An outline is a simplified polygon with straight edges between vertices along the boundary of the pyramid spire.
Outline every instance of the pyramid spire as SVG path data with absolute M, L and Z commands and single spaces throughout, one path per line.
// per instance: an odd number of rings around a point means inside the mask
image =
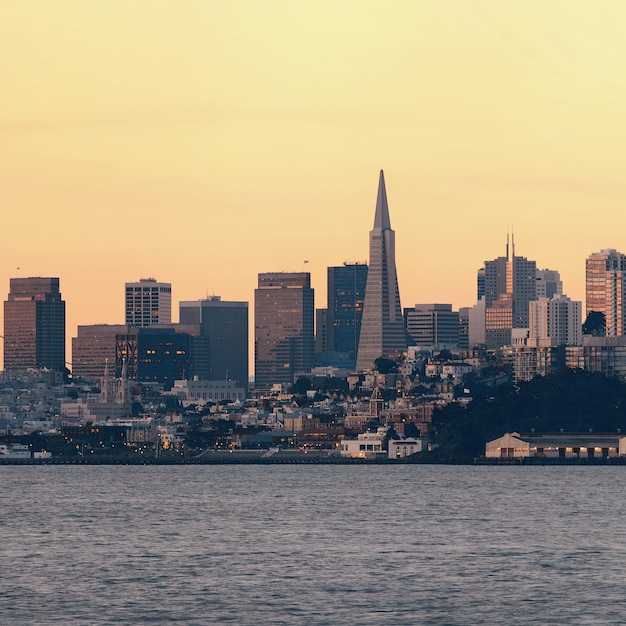
M 370 234 L 370 255 L 357 358 L 357 371 L 371 370 L 377 357 L 398 358 L 406 349 L 406 338 L 400 300 L 395 260 L 395 234 L 390 225 L 389 212 L 383 171 L 380 172 L 374 227 Z
M 378 191 L 376 207 L 374 225 L 374 229 L 391 229 L 385 183 L 385 182 L 383 169 L 380 170 Z

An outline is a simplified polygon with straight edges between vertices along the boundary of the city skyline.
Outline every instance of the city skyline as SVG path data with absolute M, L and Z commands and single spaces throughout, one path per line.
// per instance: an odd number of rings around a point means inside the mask
M 173 303 L 219 294 L 226 300 L 252 301 L 258 271 L 310 271 L 317 307 L 325 306 L 325 268 L 348 261 L 368 262 L 367 237 L 376 173 L 385 168 L 397 237 L 397 269 L 403 303 L 450 302 L 454 309 L 475 304 L 475 271 L 502 248 L 506 232 L 513 225 L 519 252 L 542 267 L 558 269 L 569 298 L 585 301 L 585 258 L 603 248 L 625 249 L 626 215 L 621 209 L 626 191 L 621 172 L 626 150 L 623 102 L 626 97 L 625 46 L 621 31 L 626 9 L 622 3 L 532 2 L 515 5 L 484 0 L 447 7 L 430 2 L 317 3 L 313 6 L 288 3 L 217 5 L 192 0 L 176 10 L 159 0 L 146 8 L 119 3 L 89 5 L 71 0 L 58 7 L 29 0 L 7 7 L 0 29 L 6 67 L 3 103 L 0 107 L 3 148 L 0 152 L 4 243 L 0 253 L 0 280 L 6 293 L 12 277 L 59 276 L 67 303 L 67 338 L 81 325 L 123 322 L 123 283 L 150 275 L 173 284 Z

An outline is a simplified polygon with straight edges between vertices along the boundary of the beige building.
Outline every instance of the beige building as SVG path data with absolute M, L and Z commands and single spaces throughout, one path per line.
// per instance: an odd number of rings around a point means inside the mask
M 611 458 L 626 455 L 626 437 L 616 434 L 601 434 L 587 433 L 528 435 L 523 435 L 513 432 L 486 443 L 485 458 L 516 458 L 520 459 L 533 457 L 562 459 L 573 458 Z

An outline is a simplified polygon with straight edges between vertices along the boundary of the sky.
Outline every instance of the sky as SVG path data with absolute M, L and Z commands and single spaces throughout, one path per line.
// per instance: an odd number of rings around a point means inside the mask
M 349 261 L 368 261 L 368 234 L 373 225 L 379 169 L 384 169 L 403 307 L 435 302 L 469 307 L 476 302 L 476 272 L 485 260 L 504 255 L 507 233 L 515 232 L 516 253 L 561 273 L 565 294 L 584 303 L 584 258 L 605 247 L 626 251 L 626 37 L 626 4 L 621 0 L 344 0 L 253 0 L 8 0 L 0 12 L 0 201 L 1 205 L 0 292 L 5 300 L 11 276 L 58 276 L 66 304 L 68 345 L 80 325 L 124 322 L 124 284 L 146 276 L 172 283 L 174 322 L 180 301 L 219 295 L 225 300 L 249 300 L 252 321 L 254 291 L 259 271 L 310 271 L 318 308 L 326 306 L 326 267 Z

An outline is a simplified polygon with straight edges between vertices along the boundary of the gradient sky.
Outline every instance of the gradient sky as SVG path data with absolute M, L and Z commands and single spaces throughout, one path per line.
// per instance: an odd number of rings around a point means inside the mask
M 367 259 L 380 168 L 385 170 L 392 227 L 396 232 L 397 266 L 403 307 L 420 302 L 448 302 L 457 307 L 475 304 L 476 271 L 484 261 L 504 254 L 507 231 L 514 228 L 517 254 L 536 260 L 539 268 L 559 269 L 567 295 L 584 302 L 584 260 L 590 253 L 610 246 L 626 252 L 626 36 L 625 1 L 476 0 L 336 1 L 168 0 L 8 0 L 0 12 L 0 133 L 0 200 L 1 204 L 0 291 L 5 299 L 13 276 L 58 276 L 67 306 L 67 339 L 76 335 L 77 324 L 123 323 L 124 283 L 150 276 L 172 283 L 175 321 L 179 302 L 214 295 L 252 302 L 258 271 L 311 271 L 317 307 L 326 305 L 326 266 Z

